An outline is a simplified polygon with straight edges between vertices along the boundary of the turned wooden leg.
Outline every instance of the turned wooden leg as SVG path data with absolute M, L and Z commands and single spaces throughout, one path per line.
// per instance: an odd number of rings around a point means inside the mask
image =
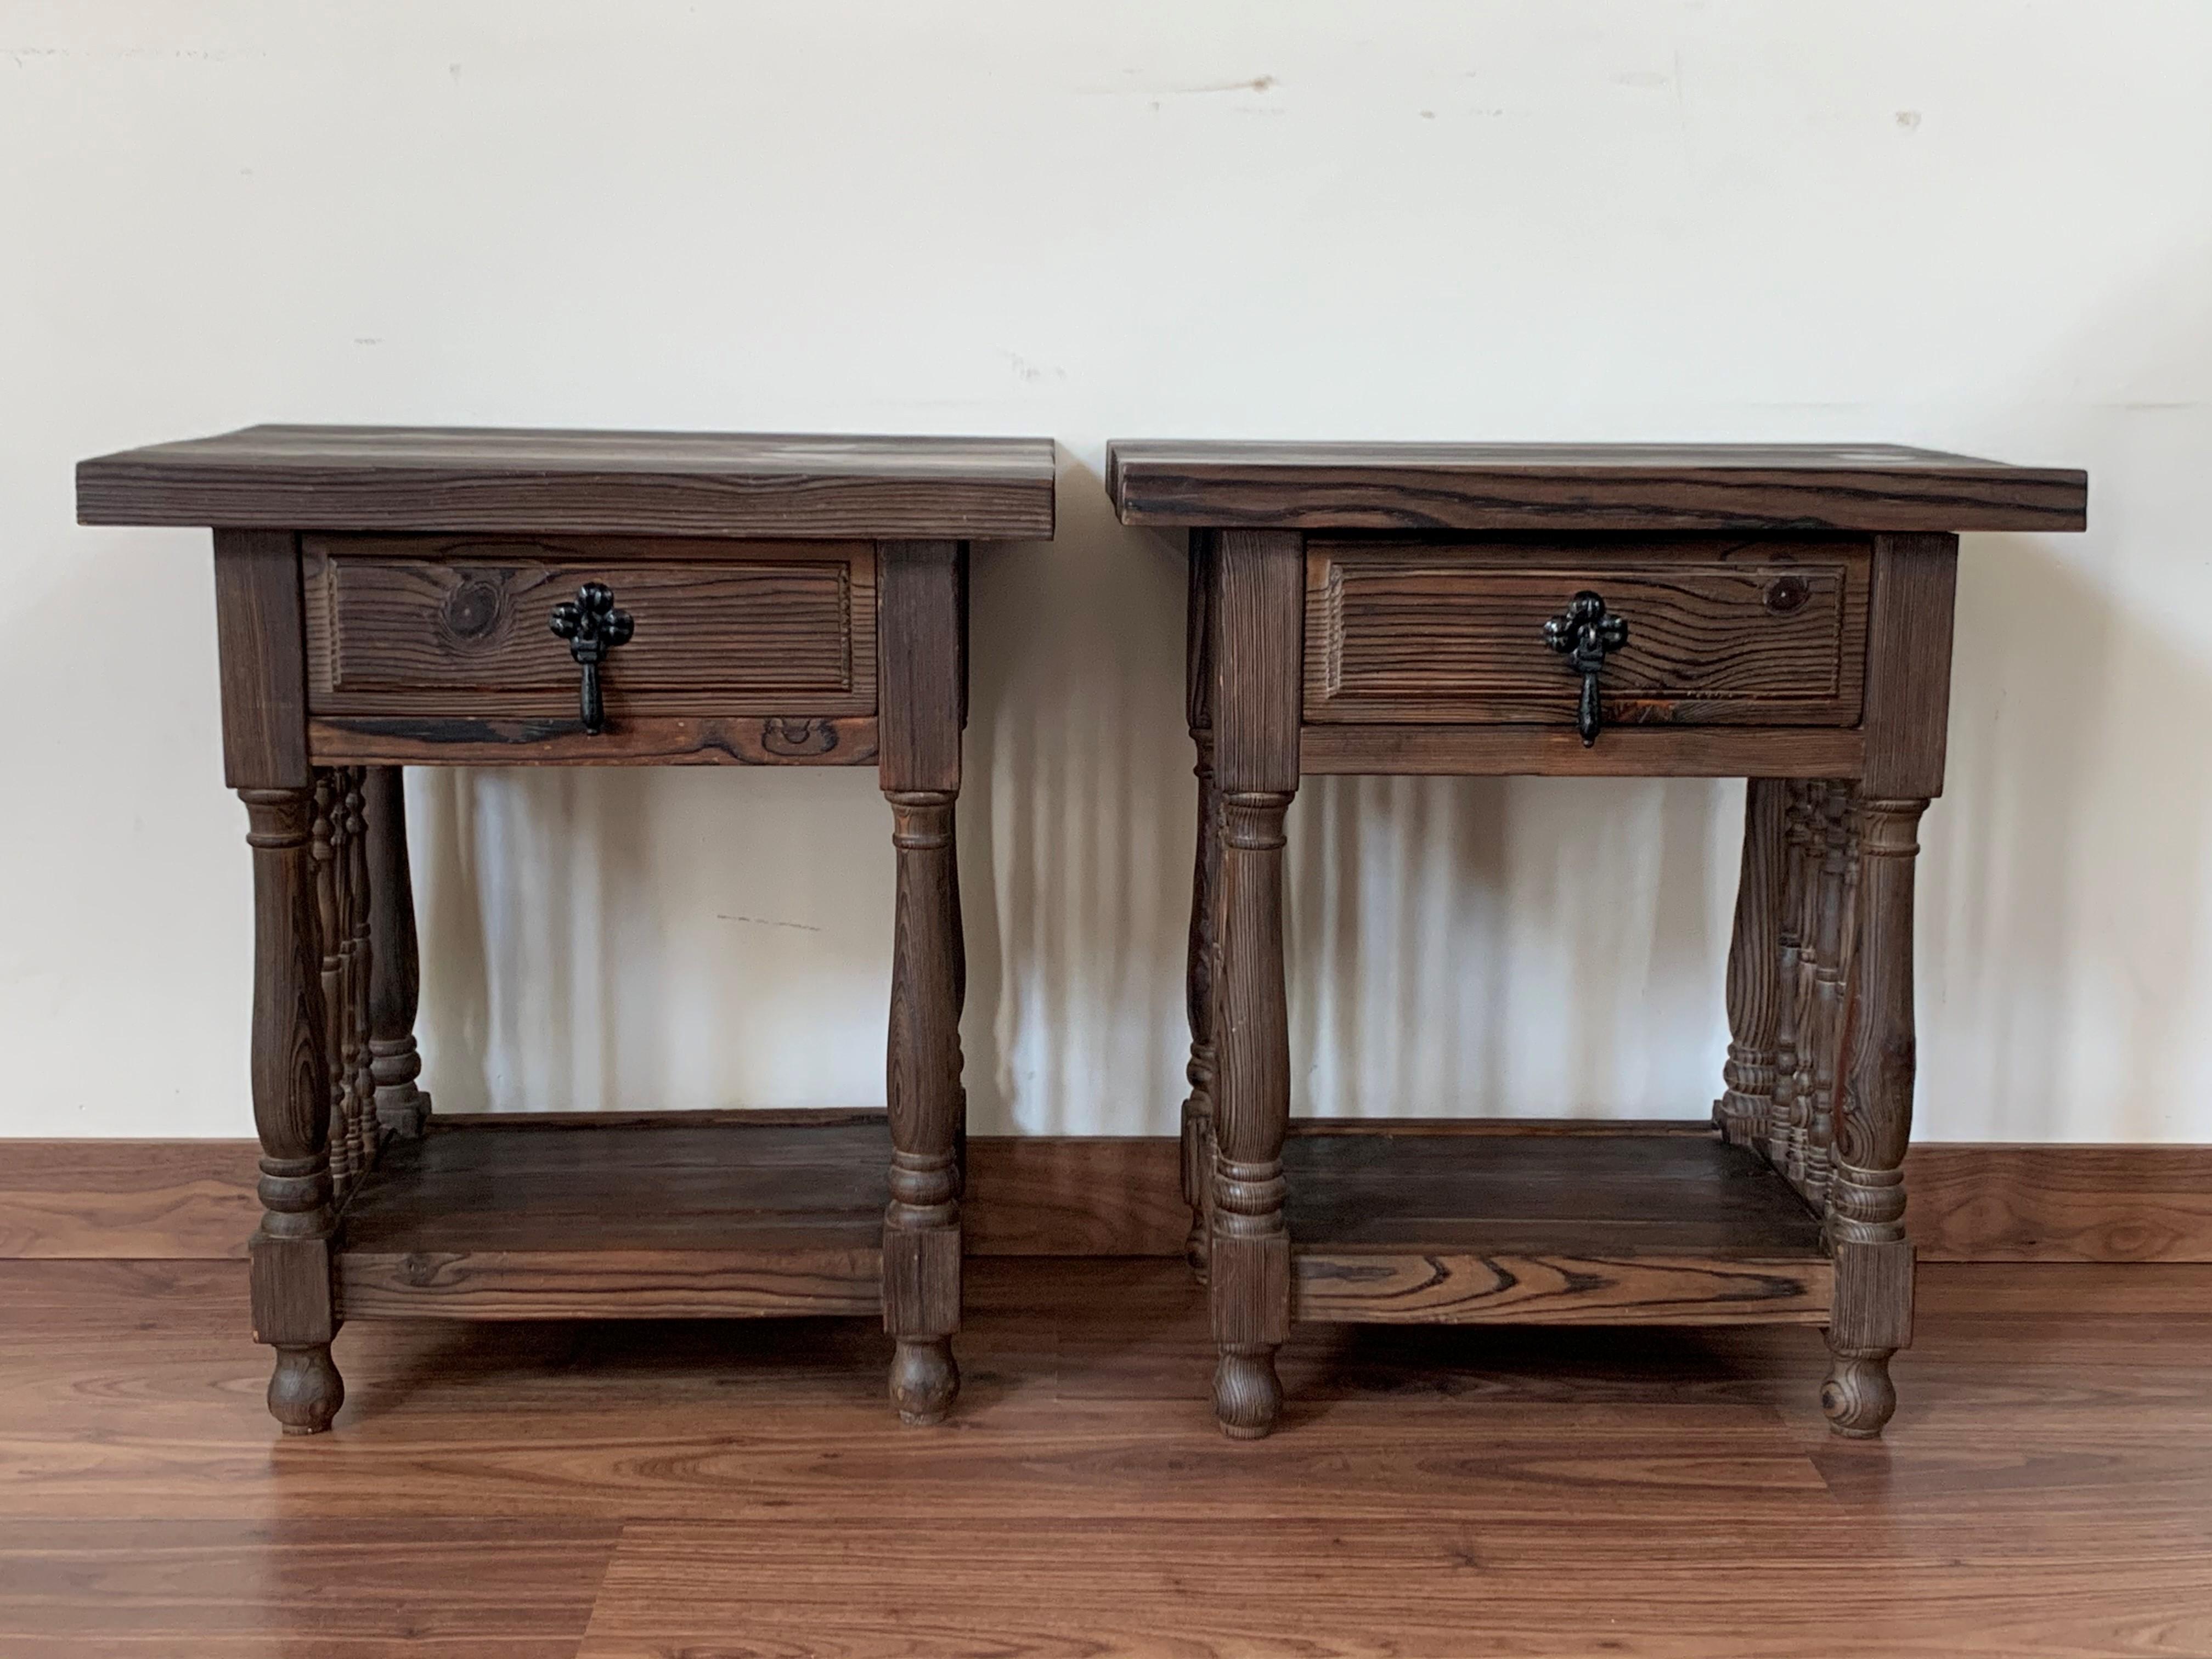
M 1766 1133 L 1776 1079 L 1780 908 L 1783 904 L 1788 784 L 1783 780 L 1752 779 L 1747 781 L 1745 825 L 1739 885 L 1727 969 L 1726 997 L 1731 1037 L 1723 1073 L 1724 1096 L 1715 1106 L 1715 1116 L 1729 1143 L 1739 1146 L 1759 1146 Z
M 1226 532 L 1217 538 L 1213 619 L 1213 702 L 1221 817 L 1219 926 L 1213 986 L 1217 1060 L 1209 1292 L 1218 1357 L 1212 1403 L 1222 1430 L 1234 1438 L 1261 1437 L 1274 1426 L 1283 1400 L 1273 1356 L 1288 1333 L 1291 1313 L 1291 1263 L 1282 1154 L 1289 1114 L 1290 1066 L 1282 916 L 1283 823 L 1297 784 L 1304 546 L 1296 533 Z
M 954 841 L 962 700 L 960 548 L 953 543 L 879 543 L 880 782 L 893 810 L 896 890 L 886 1095 L 893 1151 L 884 1237 L 883 1292 L 885 1328 L 896 1343 L 890 1390 L 903 1422 L 922 1425 L 943 1420 L 959 1387 L 951 1340 L 958 1329 L 961 1298 L 960 1148 L 964 1102 L 959 1021 L 964 963 Z
M 1212 995 L 1216 908 L 1220 872 L 1219 814 L 1211 708 L 1210 599 L 1212 556 L 1209 533 L 1191 532 L 1187 689 L 1188 726 L 1196 754 L 1197 824 L 1187 962 L 1187 1001 L 1191 1043 L 1187 1074 L 1191 1091 L 1182 1106 L 1181 1133 L 1182 1194 L 1193 1212 L 1187 1243 L 1187 1259 L 1201 1283 L 1208 1277 L 1213 1092 L 1215 1073 Z
M 415 1033 L 419 1002 L 419 951 L 408 854 L 402 769 L 396 766 L 368 769 L 365 792 L 366 847 L 372 945 L 369 989 L 369 1050 L 375 1117 L 386 1133 L 407 1137 L 419 1136 L 432 1109 L 430 1097 L 416 1085 L 422 1068 Z
M 1911 1339 L 1914 1255 L 1902 1223 L 1906 1202 L 1901 1169 L 1910 1135 L 1915 1073 L 1912 951 L 1916 831 L 1926 799 L 1875 798 L 1858 802 L 1857 945 L 1855 958 L 1856 1002 L 1827 1209 L 1828 1231 L 1835 1261 L 1835 1292 L 1827 1340 L 1834 1359 L 1821 1395 L 1823 1409 L 1834 1431 L 1854 1438 L 1878 1436 L 1895 1407 L 1887 1362 Z
M 343 1389 L 329 1350 L 338 1324 L 332 1292 L 333 1193 L 329 1160 L 331 1086 L 313 832 L 317 816 L 314 793 L 308 788 L 244 788 L 239 792 L 247 809 L 254 870 L 255 945 L 251 1076 L 255 1121 L 262 1151 L 258 1190 L 264 1215 L 249 1245 L 254 1339 L 278 1351 L 267 1403 L 287 1434 L 309 1434 L 327 1429 L 343 1401 Z

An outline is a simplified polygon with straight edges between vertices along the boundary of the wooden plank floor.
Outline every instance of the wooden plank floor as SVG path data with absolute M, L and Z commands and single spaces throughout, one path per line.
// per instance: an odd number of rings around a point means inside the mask
M 1505 1655 L 1854 1659 L 1867 1656 L 2212 1655 L 2212 1267 L 1924 1268 L 1921 1341 L 1898 1366 L 1902 1408 L 1884 1444 L 1835 1442 L 1818 1419 L 1819 1334 L 1799 1328 L 1642 1331 L 1306 1328 L 1285 1352 L 1286 1431 L 1267 1443 L 1231 1444 L 1210 1425 L 1203 1304 L 1174 1263 L 1029 1260 L 971 1262 L 964 1409 L 942 1430 L 902 1431 L 880 1398 L 884 1340 L 864 1321 L 600 1326 L 393 1322 L 349 1328 L 339 1342 L 349 1398 L 334 1436 L 284 1442 L 263 1414 L 264 1356 L 242 1336 L 242 1263 L 26 1261 L 0 1264 L 0 1658 L 335 1659 L 418 1653 L 449 1659 L 1443 1659 Z

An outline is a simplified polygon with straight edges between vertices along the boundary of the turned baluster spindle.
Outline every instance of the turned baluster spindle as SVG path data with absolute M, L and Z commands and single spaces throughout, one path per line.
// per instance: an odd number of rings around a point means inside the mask
M 1196 753 L 1197 820 L 1187 958 L 1187 1007 L 1191 1041 L 1186 1075 L 1191 1090 L 1182 1106 L 1181 1135 L 1182 1194 L 1193 1213 L 1185 1249 L 1188 1262 L 1202 1283 L 1208 1274 L 1209 1205 L 1213 1144 L 1212 1104 L 1215 1075 L 1212 1005 L 1217 907 L 1220 870 L 1219 802 L 1215 775 L 1212 709 L 1211 584 L 1212 551 L 1209 532 L 1196 530 L 1189 535 L 1190 581 L 1187 647 L 1187 724 Z
M 1808 786 L 1799 933 L 1800 944 L 1794 1001 L 1796 1012 L 1796 1064 L 1791 1091 L 1789 1139 L 1782 1171 L 1802 1193 L 1805 1156 L 1814 1108 L 1817 1056 L 1826 1040 L 1819 993 L 1825 941 L 1821 925 L 1826 895 L 1826 817 L 1836 787 L 1823 781 Z
M 1855 925 L 1852 911 L 1856 809 L 1851 792 L 1839 787 L 1830 793 L 1824 823 L 1821 936 L 1815 991 L 1820 1040 L 1814 1050 L 1814 1067 L 1801 1191 L 1815 1209 L 1823 1206 L 1832 1169 L 1836 1101 L 1839 1083 Z
M 1771 1107 L 1767 1114 L 1764 1151 L 1778 1171 L 1786 1168 L 1796 1100 L 1801 1010 L 1799 991 L 1808 839 L 1807 826 L 1810 785 L 1795 781 L 1788 785 L 1784 830 L 1783 887 L 1777 931 L 1776 963 L 1776 1072 Z
M 373 952 L 372 903 L 364 798 L 365 775 L 363 768 L 348 769 L 346 799 L 348 843 L 347 886 L 350 894 L 351 995 L 348 1008 L 349 1047 L 348 1060 L 356 1116 L 359 1166 L 364 1173 L 376 1165 L 382 1139 L 374 1104 L 374 1085 L 369 1040 Z
M 319 1000 L 324 1012 L 324 1041 L 327 1059 L 325 1070 L 331 1097 L 329 1146 L 331 1173 L 335 1189 L 342 1196 L 350 1185 L 354 1170 L 347 1134 L 346 1072 L 343 1064 L 343 1040 L 341 1027 L 345 1000 L 342 986 L 340 945 L 346 936 L 338 890 L 339 843 L 343 832 L 337 816 L 337 793 L 331 772 L 319 769 L 315 774 L 313 793 L 312 845 L 313 882 L 318 916 Z
M 364 1112 L 356 1062 L 356 1034 L 355 1025 L 357 981 L 356 891 L 353 880 L 354 836 L 347 798 L 350 775 L 345 768 L 333 772 L 332 844 L 337 919 L 338 1005 L 333 1022 L 337 1035 L 332 1067 L 342 1110 L 343 1139 L 353 1182 L 357 1182 L 368 1167 L 361 1121 Z
M 415 1032 L 419 996 L 419 953 L 407 848 L 403 773 L 397 766 L 367 769 L 364 795 L 372 939 L 368 1042 L 376 1119 L 383 1133 L 404 1137 L 419 1136 L 431 1109 L 430 1096 L 416 1084 L 422 1070 Z
M 1727 1005 L 1731 1036 L 1723 1075 L 1725 1092 L 1715 1112 L 1726 1139 L 1733 1145 L 1759 1146 L 1767 1135 L 1776 1079 L 1779 988 L 1778 981 L 1780 910 L 1784 899 L 1786 823 L 1790 787 L 1783 780 L 1752 779 L 1747 784 L 1741 864 L 1727 971 Z

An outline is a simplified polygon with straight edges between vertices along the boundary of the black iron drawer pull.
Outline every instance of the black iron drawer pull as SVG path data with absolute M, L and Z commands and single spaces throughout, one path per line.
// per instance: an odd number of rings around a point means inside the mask
M 1565 656 L 1567 670 L 1583 677 L 1577 719 L 1577 729 L 1584 747 L 1594 745 L 1601 727 L 1600 676 L 1608 653 L 1626 647 L 1629 635 L 1627 620 L 1607 611 L 1602 598 L 1593 591 L 1577 592 L 1565 611 L 1547 620 L 1543 627 L 1546 642 L 1553 651 Z
M 554 606 L 550 617 L 550 631 L 568 642 L 570 652 L 580 672 L 580 716 L 583 730 L 588 734 L 601 734 L 605 724 L 599 668 L 609 652 L 631 639 L 635 621 L 630 614 L 615 608 L 613 590 L 602 583 L 586 582 L 579 588 L 575 601 L 564 601 Z

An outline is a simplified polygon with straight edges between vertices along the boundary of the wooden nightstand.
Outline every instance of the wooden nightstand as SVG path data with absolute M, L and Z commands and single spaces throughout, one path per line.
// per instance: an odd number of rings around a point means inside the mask
M 1942 784 L 1957 532 L 2082 528 L 2086 476 L 1887 447 L 1566 447 L 1136 442 L 1111 447 L 1107 485 L 1123 523 L 1190 529 L 1189 726 L 1198 749 L 1200 805 L 1189 964 L 1192 1046 L 1183 1148 L 1194 1259 L 1211 1279 L 1218 1421 L 1234 1437 L 1267 1434 L 1282 1402 L 1273 1358 L 1293 1320 L 1600 1324 L 1782 1322 L 1825 1325 L 1833 1360 L 1821 1403 L 1838 1433 L 1877 1435 L 1895 1407 L 1887 1360 L 1911 1339 L 1912 1268 L 1901 1179 L 1913 1094 L 1912 908 L 1916 823 Z M 1291 1130 L 1281 896 L 1285 817 L 1302 774 L 1742 775 L 1750 781 L 1741 876 L 1727 980 L 1730 1054 L 1712 1124 L 1306 1122 Z
M 1052 536 L 1054 455 L 1050 441 L 266 427 L 85 461 L 77 476 L 83 523 L 214 526 L 226 777 L 246 803 L 255 872 L 256 951 L 252 1079 L 265 1216 L 251 1244 L 255 1336 L 277 1351 L 269 1404 L 288 1433 L 326 1429 L 343 1398 L 330 1344 L 344 1318 L 438 1316 L 478 1319 L 880 1314 L 896 1344 L 890 1392 L 907 1421 L 940 1419 L 958 1386 L 950 1345 L 960 1310 L 963 948 L 953 835 L 964 717 L 967 542 Z M 416 1083 L 416 953 L 399 768 L 419 764 L 875 764 L 893 815 L 897 878 L 886 1113 L 437 1117 Z

